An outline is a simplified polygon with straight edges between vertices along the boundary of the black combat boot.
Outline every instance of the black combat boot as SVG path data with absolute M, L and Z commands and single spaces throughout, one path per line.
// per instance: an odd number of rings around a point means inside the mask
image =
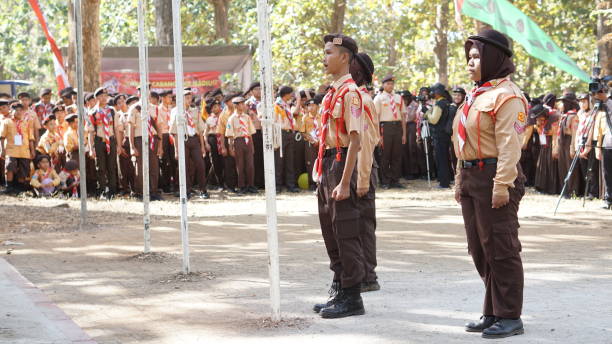
M 363 303 L 360 293 L 361 285 L 359 284 L 350 288 L 342 288 L 339 300 L 332 305 L 321 310 L 320 313 L 321 317 L 329 319 L 336 318 L 340 318 L 357 315 L 361 315 L 365 314 Z
M 524 333 L 524 330 L 522 321 L 520 318 L 516 319 L 497 318 L 494 324 L 488 328 L 483 330 L 482 337 L 490 339 L 504 338 L 516 335 L 520 335 Z
M 479 320 L 479 321 L 467 323 L 465 326 L 465 330 L 468 332 L 481 332 L 485 329 L 488 328 L 494 324 L 496 320 L 496 317 L 491 315 L 482 315 Z
M 340 281 L 333 281 L 331 286 L 328 292 L 330 296 L 327 302 L 325 303 L 319 304 L 315 304 L 313 308 L 314 312 L 318 313 L 324 308 L 332 306 L 340 297 L 341 299 L 342 290 L 340 285 Z

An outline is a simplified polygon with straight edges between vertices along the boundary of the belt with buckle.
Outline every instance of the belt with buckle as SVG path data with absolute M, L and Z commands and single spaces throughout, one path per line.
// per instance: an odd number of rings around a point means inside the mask
M 497 163 L 499 159 L 495 158 L 485 158 L 487 159 L 478 160 L 462 161 L 462 168 L 466 169 L 476 167 L 478 167 L 482 161 L 483 166 L 484 165 L 493 165 Z
M 335 157 L 338 151 L 337 148 L 329 148 L 331 149 L 326 149 L 324 153 L 324 157 Z M 346 154 L 348 150 L 348 148 L 346 147 L 340 147 L 340 150 L 341 154 Z

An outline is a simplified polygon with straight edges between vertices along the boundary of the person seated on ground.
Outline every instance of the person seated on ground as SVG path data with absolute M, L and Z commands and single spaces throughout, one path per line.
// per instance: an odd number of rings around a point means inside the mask
M 79 198 L 80 174 L 79 167 L 76 161 L 71 160 L 66 163 L 64 169 L 59 173 L 60 183 L 59 190 L 66 196 L 75 198 Z
M 48 155 L 40 155 L 36 158 L 35 163 L 36 169 L 32 175 L 30 183 L 36 196 L 52 196 L 56 193 L 56 188 L 60 183 L 60 178 L 50 164 L 50 159 Z

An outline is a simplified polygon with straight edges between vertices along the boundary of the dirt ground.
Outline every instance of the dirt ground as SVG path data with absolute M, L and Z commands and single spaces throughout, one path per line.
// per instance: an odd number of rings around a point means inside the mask
M 379 192 L 377 197 L 379 278 L 381 291 L 363 294 L 366 316 L 324 321 L 311 311 L 312 304 L 325 300 L 331 277 L 318 223 L 315 195 L 307 191 L 297 195 L 282 194 L 278 197 L 282 307 L 283 323 L 273 325 L 267 318 L 269 314 L 265 203 L 263 196 L 230 197 L 214 192 L 211 200 L 190 202 L 188 206 L 192 275 L 181 275 L 181 244 L 178 203 L 169 201 L 151 203 L 153 255 L 143 257 L 142 204 L 134 201 L 90 202 L 87 228 L 78 230 L 79 202 L 0 197 L 0 240 L 18 242 L 24 245 L 2 246 L 1 254 L 26 277 L 40 288 L 99 343 L 383 343 L 465 343 L 481 340 L 478 334 L 464 333 L 462 324 L 480 316 L 483 288 L 468 254 L 460 210 L 449 191 L 430 191 L 422 181 L 408 183 L 407 190 Z M 558 217 L 551 216 L 557 199 L 530 191 L 521 204 L 521 238 L 526 276 L 524 316 L 526 335 L 500 342 L 533 343 L 612 343 L 612 213 L 599 208 L 601 202 L 591 201 L 582 209 L 580 200 L 563 200 Z

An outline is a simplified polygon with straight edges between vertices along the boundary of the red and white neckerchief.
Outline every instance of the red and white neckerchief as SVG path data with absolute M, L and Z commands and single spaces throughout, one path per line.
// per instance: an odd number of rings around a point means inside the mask
M 385 92 L 389 100 L 392 113 L 395 120 L 399 119 L 398 118 L 398 111 L 397 106 L 395 103 L 395 98 L 394 94 L 389 93 Z
M 16 130 L 18 134 L 22 139 L 22 145 L 24 141 L 23 138 L 23 132 L 21 126 L 23 122 L 23 120 L 15 120 L 15 119 L 13 120 L 15 124 Z
M 238 118 L 238 119 L 240 127 L 240 133 L 241 137 L 244 137 L 246 145 L 247 144 L 249 144 L 250 135 L 248 130 L 248 126 L 247 122 L 243 119 L 243 115 L 239 113 Z
M 470 109 L 477 97 L 487 91 L 494 87 L 491 82 L 487 82 L 479 87 L 474 87 L 467 96 L 465 102 L 458 126 L 458 137 L 459 149 L 462 153 L 467 139 L 466 125 L 469 112 Z
M 287 105 L 285 101 L 281 100 L 283 99 L 279 97 L 276 102 L 276 103 L 285 113 L 285 115 L 289 121 L 290 122 L 291 130 L 294 130 L 294 121 L 293 114 L 290 110 L 288 105 Z
M 337 90 L 334 86 L 330 87 L 326 95 L 323 100 L 322 116 L 321 121 L 321 128 L 319 139 L 319 146 L 317 159 L 314 165 L 314 171 L 316 175 L 313 172 L 313 178 L 319 182 L 322 175 L 323 166 L 322 161 L 325 148 L 325 142 L 329 128 L 329 121 L 332 116 L 334 107 L 337 102 L 343 98 L 345 94 L 349 91 L 348 87 L 337 93 L 335 93 L 345 85 L 350 84 L 356 84 L 352 78 L 349 78 L 341 84 Z M 341 123 L 336 123 L 336 150 L 337 148 L 336 160 L 340 162 L 341 154 L 339 144 L 339 134 L 340 126 L 343 125 L 343 117 L 342 118 Z M 344 114 L 344 102 L 342 102 L 342 117 Z M 361 98 L 361 94 L 357 91 L 357 95 Z
M 189 127 L 195 130 L 195 125 L 193 119 L 189 110 L 187 110 L 186 109 L 185 114 L 187 121 L 187 123 Z
M 94 119 L 96 124 L 103 124 L 103 131 L 104 135 L 103 139 L 105 143 L 107 154 L 109 154 L 111 149 L 110 144 L 110 140 L 111 110 L 108 106 L 102 109 L 98 107 L 97 112 L 96 118 Z

